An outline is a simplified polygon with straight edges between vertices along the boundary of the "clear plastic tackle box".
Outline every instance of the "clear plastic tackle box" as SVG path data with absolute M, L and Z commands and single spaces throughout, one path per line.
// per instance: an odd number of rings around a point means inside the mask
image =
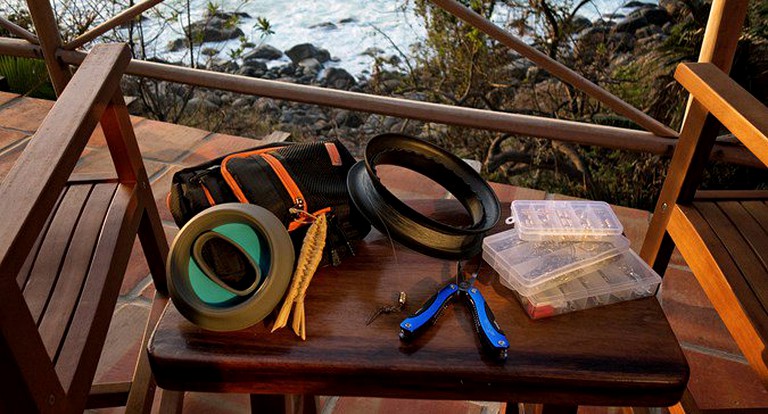
M 557 315 L 654 295 L 662 279 L 633 251 L 629 250 L 624 253 L 580 270 L 569 281 L 534 295 L 527 296 L 515 292 L 523 307 L 532 319 L 538 319 Z M 512 289 L 504 280 L 500 279 L 502 284 Z
M 624 236 L 614 236 L 603 241 L 532 241 L 520 240 L 517 229 L 511 229 L 485 238 L 483 242 L 483 257 L 497 272 L 506 285 L 524 296 L 530 296 L 549 289 L 579 275 L 578 270 L 593 264 L 628 251 L 630 243 Z
M 511 217 L 507 220 L 508 224 L 514 224 L 519 233 L 520 239 L 529 241 L 550 240 L 568 240 L 593 241 L 609 239 L 622 234 L 624 228 L 608 203 L 597 201 L 553 200 L 516 200 L 511 203 Z

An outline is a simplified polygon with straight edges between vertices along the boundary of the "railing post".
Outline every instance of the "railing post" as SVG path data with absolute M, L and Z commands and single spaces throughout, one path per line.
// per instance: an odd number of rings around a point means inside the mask
M 675 247 L 666 231 L 670 216 L 676 204 L 692 201 L 721 125 L 705 108 L 691 97 L 689 100 L 677 147 L 674 154 L 641 251 L 641 257 L 662 275 L 665 270 Z M 711 9 L 698 62 L 711 62 L 726 73 L 730 71 L 748 6 L 748 0 L 714 0 Z
M 59 27 L 50 4 L 49 0 L 27 0 L 28 7 L 39 41 L 50 78 L 57 95 L 61 94 L 65 87 L 71 77 L 71 74 L 68 66 L 57 58 L 57 52 L 62 43 L 59 31 Z

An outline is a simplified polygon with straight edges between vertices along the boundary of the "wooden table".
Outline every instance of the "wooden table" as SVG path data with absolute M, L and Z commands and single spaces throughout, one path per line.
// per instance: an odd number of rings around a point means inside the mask
M 433 328 L 411 344 L 398 340 L 399 324 L 408 313 L 383 315 L 366 327 L 366 320 L 379 305 L 392 303 L 397 291 L 407 291 L 410 311 L 414 311 L 455 273 L 456 263 L 434 259 L 397 246 L 396 254 L 386 236 L 374 230 L 357 247 L 357 256 L 345 259 L 340 266 L 323 268 L 315 275 L 306 300 L 308 338 L 304 343 L 288 328 L 269 334 L 273 318 L 243 331 L 224 333 L 205 332 L 187 321 L 169 304 L 149 346 L 150 359 L 159 387 L 172 390 L 266 394 L 345 395 L 406 398 L 505 401 L 564 405 L 574 412 L 576 405 L 646 406 L 669 406 L 679 401 L 688 379 L 688 365 L 657 300 L 653 297 L 535 321 L 529 319 L 511 291 L 500 285 L 497 275 L 486 265 L 477 283 L 510 342 L 509 358 L 503 365 L 483 357 L 468 309 L 460 301 L 449 307 Z M 419 206 L 438 216 L 455 211 L 456 203 L 440 199 Z M 502 223 L 495 231 L 508 227 Z

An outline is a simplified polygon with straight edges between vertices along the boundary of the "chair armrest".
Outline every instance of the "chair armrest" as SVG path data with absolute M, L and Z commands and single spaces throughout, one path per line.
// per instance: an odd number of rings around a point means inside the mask
M 703 105 L 760 160 L 768 167 L 768 108 L 718 68 L 710 63 L 686 63 L 678 66 L 674 77 L 691 93 L 692 97 Z
M 0 276 L 15 277 L 27 255 L 21 253 L 29 251 L 64 187 L 102 114 L 118 88 L 120 79 L 130 59 L 128 48 L 123 44 L 96 45 L 71 80 L 5 179 L 0 186 Z

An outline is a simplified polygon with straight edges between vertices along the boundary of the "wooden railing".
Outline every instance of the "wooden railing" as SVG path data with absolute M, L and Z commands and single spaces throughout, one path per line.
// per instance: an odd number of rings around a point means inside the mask
M 267 80 L 138 60 L 131 60 L 127 73 L 145 77 L 240 93 L 440 123 L 550 139 L 562 141 L 671 156 L 677 143 L 678 133 L 567 67 L 525 43 L 508 32 L 455 0 L 431 0 L 434 4 L 487 34 L 560 79 L 585 93 L 646 130 L 642 131 L 548 118 L 430 103 Z M 37 36 L 5 19 L 0 19 L 0 25 L 24 40 L 0 38 L 0 54 L 45 59 L 56 92 L 62 91 L 70 75 L 67 65 L 80 65 L 87 53 L 77 49 L 102 34 L 134 18 L 163 0 L 146 0 L 127 9 L 66 44 L 62 44 L 49 0 L 28 0 L 28 6 L 37 32 Z M 712 152 L 711 159 L 749 166 L 763 167 L 762 163 L 742 147 L 717 143 Z

